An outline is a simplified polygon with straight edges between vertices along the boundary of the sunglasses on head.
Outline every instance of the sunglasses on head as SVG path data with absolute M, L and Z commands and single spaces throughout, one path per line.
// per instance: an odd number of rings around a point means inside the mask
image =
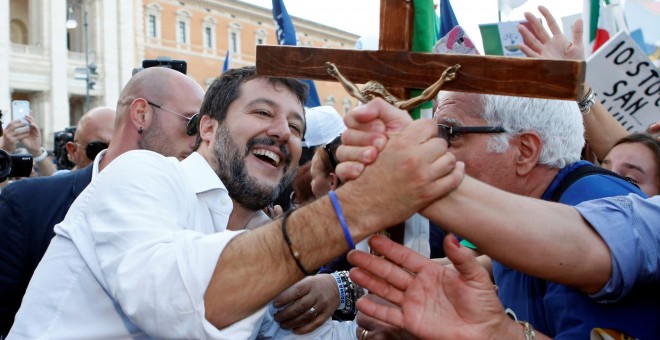
M 200 113 L 196 113 L 190 117 L 184 115 L 168 109 L 161 106 L 157 104 L 147 101 L 148 104 L 152 106 L 165 111 L 176 115 L 182 118 L 186 121 L 186 132 L 188 136 L 193 136 L 197 134 L 200 117 Z

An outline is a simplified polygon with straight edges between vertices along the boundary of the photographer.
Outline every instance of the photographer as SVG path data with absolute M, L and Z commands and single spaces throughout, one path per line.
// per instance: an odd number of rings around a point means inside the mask
M 39 176 L 51 176 L 56 170 L 56 166 L 44 147 L 42 147 L 42 139 L 40 130 L 33 117 L 27 115 L 28 124 L 28 128 L 24 127 L 24 123 L 18 119 L 11 121 L 4 130 L 4 134 L 0 139 L 0 148 L 11 154 L 16 150 L 17 143 L 21 142 L 32 156 L 39 169 Z

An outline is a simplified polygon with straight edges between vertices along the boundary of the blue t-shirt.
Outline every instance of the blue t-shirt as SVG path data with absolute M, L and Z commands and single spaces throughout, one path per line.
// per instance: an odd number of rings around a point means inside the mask
M 549 282 L 520 273 L 493 261 L 493 272 L 496 283 L 499 287 L 499 297 L 508 312 L 520 320 L 528 321 L 540 332 L 556 339 L 589 339 L 591 330 L 596 327 L 614 329 L 621 331 L 641 339 L 660 339 L 660 294 L 655 290 L 645 288 L 635 289 L 625 298 L 614 304 L 600 304 L 594 301 L 587 295 L 574 288 Z M 602 174 L 594 174 L 578 179 L 565 191 L 559 201 L 564 204 L 575 205 L 584 201 L 605 197 L 624 195 L 631 193 L 644 196 L 638 188 L 619 178 Z M 542 197 L 548 201 L 563 178 L 575 169 L 591 163 L 580 161 L 561 169 Z

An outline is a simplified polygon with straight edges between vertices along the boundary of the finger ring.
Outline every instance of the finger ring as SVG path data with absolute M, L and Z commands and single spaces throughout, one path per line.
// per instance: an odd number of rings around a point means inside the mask
M 312 316 L 313 314 L 313 318 L 314 317 L 318 316 L 318 311 L 313 307 L 311 307 L 308 311 Z
M 366 340 L 368 335 L 369 331 L 365 329 L 363 329 L 360 336 L 360 340 Z

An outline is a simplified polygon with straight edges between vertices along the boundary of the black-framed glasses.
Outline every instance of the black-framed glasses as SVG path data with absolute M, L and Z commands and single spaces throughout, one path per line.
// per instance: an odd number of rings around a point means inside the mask
M 94 160 L 97 155 L 102 151 L 108 148 L 110 144 L 102 142 L 96 141 L 95 141 L 89 143 L 84 147 L 86 154 L 86 155 L 90 160 Z M 81 146 L 83 145 L 78 142 L 79 141 L 75 141 L 75 143 Z
M 451 146 L 451 140 L 458 137 L 462 134 L 469 133 L 503 133 L 508 132 L 501 126 L 450 126 L 442 124 L 437 124 L 439 136 L 447 141 L 448 146 Z
M 157 104 L 147 101 L 148 104 L 152 106 L 168 112 L 176 115 L 182 118 L 186 121 L 186 132 L 188 136 L 193 136 L 197 134 L 200 117 L 200 113 L 196 113 L 190 117 L 184 115 L 168 109 L 161 106 Z
M 333 170 L 335 169 L 338 164 L 338 162 L 335 156 L 336 151 L 338 147 L 342 144 L 341 139 L 341 135 L 340 135 L 336 137 L 331 141 L 323 146 L 323 148 L 326 152 L 328 154 L 329 160 Z

